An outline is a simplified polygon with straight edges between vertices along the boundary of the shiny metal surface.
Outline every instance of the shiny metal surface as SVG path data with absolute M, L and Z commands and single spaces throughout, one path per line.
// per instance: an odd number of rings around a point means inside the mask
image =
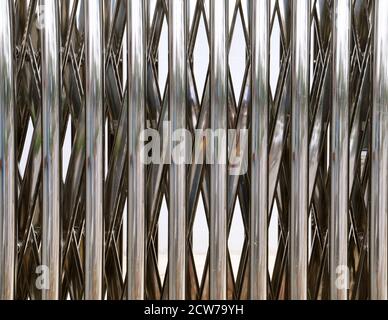
M 349 181 L 348 171 L 349 161 L 349 115 L 350 51 L 351 19 L 351 10 L 350 1 L 334 1 L 333 6 L 333 71 L 332 93 L 333 97 L 331 128 L 331 152 L 330 156 L 331 164 L 331 191 L 330 236 L 330 295 L 331 299 L 336 299 L 346 300 L 347 296 L 348 280 L 346 275 L 345 282 L 342 286 L 338 286 L 338 277 L 343 267 L 347 268 L 348 242 L 348 225 Z
M 372 156 L 371 183 L 370 249 L 370 289 L 372 299 L 382 299 L 386 300 L 388 297 L 388 279 L 387 275 L 388 269 L 388 254 L 387 247 L 388 235 L 387 224 L 388 204 L 387 200 L 388 184 L 388 140 L 387 136 L 388 124 L 388 62 L 386 58 L 388 53 L 388 37 L 387 33 L 388 21 L 387 17 L 388 3 L 385 1 L 376 1 L 374 5 L 374 26 L 375 30 L 374 37 L 374 64 L 373 68 L 374 74 L 373 89 L 372 144 L 371 148 Z
M 169 282 L 168 286 L 169 290 L 169 299 L 178 300 L 184 300 L 186 292 L 186 215 L 186 165 L 184 161 L 186 153 L 186 143 L 182 143 L 179 133 L 182 129 L 186 129 L 186 115 L 187 111 L 186 102 L 187 74 L 186 40 L 187 36 L 187 0 L 169 0 L 169 109 L 169 118 L 171 125 L 170 147 L 174 150 L 169 168 L 169 220 L 168 227 L 169 239 L 168 244 L 169 250 L 168 254 L 169 258 L 168 275 Z
M 291 144 L 291 197 L 290 228 L 289 232 L 290 240 L 290 298 L 299 300 L 303 299 L 307 299 L 307 278 L 308 256 L 308 145 L 308 124 L 310 73 L 310 64 L 305 62 L 310 61 L 310 0 L 294 0 L 292 3 L 292 60 L 291 65 L 292 81 Z
M 228 111 L 227 107 L 228 89 L 228 46 L 227 42 L 228 32 L 228 3 L 215 0 L 211 0 L 210 5 L 210 115 L 210 129 L 212 129 L 214 134 L 210 142 L 214 160 L 210 170 L 210 193 L 217 196 L 210 199 L 210 236 L 209 245 L 210 261 L 209 263 L 210 299 L 225 300 L 227 295 L 227 186 L 228 181 L 227 166 L 227 136 L 225 131 L 228 127 L 227 123 Z M 215 132 L 220 132 L 221 134 L 217 136 Z
M 89 271 L 85 273 L 85 299 L 90 300 L 102 299 L 103 292 L 104 228 L 103 203 L 104 168 L 104 115 L 105 111 L 104 102 L 104 45 L 103 22 L 103 0 L 97 0 L 95 1 L 86 1 L 84 5 L 85 9 L 85 55 L 86 63 L 85 67 L 86 79 L 85 95 L 86 121 L 86 157 L 85 162 L 86 194 L 85 231 L 86 235 L 85 244 L 85 269 Z
M 128 299 L 144 299 L 145 295 L 145 271 L 146 238 L 145 233 L 146 229 L 145 204 L 145 168 L 141 158 L 141 140 L 139 139 L 145 127 L 145 121 L 146 107 L 145 103 L 146 93 L 146 27 L 145 6 L 144 1 L 140 0 L 127 2 L 127 14 L 129 23 L 127 32 L 128 38 L 128 106 L 128 199 L 127 203 L 128 213 L 128 241 L 127 246 L 128 254 Z
M 42 243 L 42 264 L 48 267 L 49 277 L 48 289 L 42 291 L 43 299 L 55 300 L 59 298 L 60 274 L 60 243 L 61 237 L 60 226 L 61 176 L 57 173 L 61 172 L 60 167 L 61 162 L 60 143 L 60 114 L 61 108 L 60 101 L 61 97 L 60 70 L 60 60 L 59 7 L 57 2 L 53 1 L 46 1 L 42 0 L 39 4 L 45 8 L 45 17 L 42 29 L 42 58 L 46 63 L 42 64 L 42 173 L 43 203 L 42 212 L 43 216 Z
M 5 299 L 271 299 L 275 300 L 296 299 L 388 299 L 387 145 L 388 79 L 388 9 L 386 0 L 272 0 L 131 0 L 41 0 L 0 0 L 0 133 L 0 298 Z M 167 121 L 172 129 L 186 129 L 194 146 L 180 145 L 191 161 L 185 164 L 175 163 L 167 151 L 180 144 L 165 129 Z M 150 129 L 160 140 L 160 148 L 147 155 L 161 154 L 161 162 L 143 163 L 143 147 L 151 141 L 142 139 L 143 129 Z M 242 131 L 230 136 L 197 136 L 197 130 L 226 129 L 248 130 L 249 140 L 245 147 Z M 193 162 L 195 144 L 201 160 L 217 156 L 219 163 Z M 248 167 L 233 162 L 233 145 Z
M 269 55 L 269 38 L 270 10 L 268 1 L 253 1 L 251 9 L 251 26 L 252 40 L 251 44 L 252 64 L 252 94 L 251 117 L 251 152 L 250 156 L 251 166 L 250 217 L 250 299 L 256 299 L 265 300 L 268 296 L 267 280 L 268 264 L 268 153 L 269 127 L 269 68 L 270 64 Z
M 12 5 L 11 1 L 0 1 L 0 11 L 4 16 L 0 22 L 0 74 L 2 78 L 0 88 L 0 299 L 5 300 L 12 300 L 15 296 L 15 269 L 16 247 L 16 200 L 17 196 L 16 183 L 16 163 L 15 159 L 16 155 L 15 116 L 15 100 L 14 95 L 15 91 L 14 84 L 14 63 L 13 52 Z

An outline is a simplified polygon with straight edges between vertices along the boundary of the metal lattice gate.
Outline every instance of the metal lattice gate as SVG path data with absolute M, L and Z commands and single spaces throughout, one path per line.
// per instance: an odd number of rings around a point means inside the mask
M 57 0 L 0 0 L 0 256 L 0 297 L 4 299 L 288 299 L 386 299 L 388 294 L 388 1 L 384 0 L 152 0 Z M 199 145 L 200 157 L 204 158 L 208 145 L 230 160 L 231 145 L 235 142 L 248 164 L 246 173 L 232 174 L 235 163 L 178 163 L 165 158 L 169 142 L 162 138 L 162 162 L 144 163 L 142 132 L 147 128 L 162 134 L 166 120 L 173 130 L 185 128 L 193 138 L 199 129 L 239 129 L 231 139 L 192 139 Z M 168 212 L 168 251 L 166 271 L 160 272 L 160 217 L 163 210 Z M 241 251 L 237 258 L 231 254 L 230 241 L 237 206 L 241 216 Z M 240 38 L 239 54 L 245 62 L 237 70 L 229 55 L 235 38 Z M 193 229 L 200 205 L 205 215 L 202 238 L 194 237 Z M 198 241 L 207 242 L 201 273 L 194 243 Z M 249 128 L 249 146 L 242 147 L 240 132 Z M 160 81 L 163 65 L 169 70 L 165 84 Z M 202 79 L 195 71 L 199 61 L 205 69 Z M 161 59 L 160 48 L 168 47 L 168 57 Z M 234 77 L 241 77 L 241 89 L 236 87 Z M 161 38 L 166 29 L 168 41 Z

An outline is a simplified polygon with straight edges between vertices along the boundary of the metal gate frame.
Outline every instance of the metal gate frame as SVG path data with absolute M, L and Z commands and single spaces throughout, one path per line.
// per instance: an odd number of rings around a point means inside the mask
M 0 0 L 0 247 L 0 298 L 6 299 L 388 299 L 388 0 L 262 0 L 157 0 L 151 9 L 152 1 L 126 0 Z M 243 150 L 249 162 L 248 172 L 240 176 L 231 175 L 227 164 L 143 164 L 140 134 L 148 127 L 161 132 L 168 119 L 173 130 L 186 128 L 194 135 L 195 129 L 249 129 L 249 148 Z M 198 278 L 192 246 L 193 225 L 200 196 L 203 201 L 209 226 L 209 248 L 202 278 Z M 241 94 L 234 91 L 228 56 L 237 16 L 241 19 L 244 28 L 246 64 Z M 205 23 L 209 46 L 209 65 L 203 97 L 197 90 L 193 54 L 200 20 Z M 244 226 L 244 241 L 237 277 L 233 275 L 227 242 L 237 198 L 240 203 Z M 163 284 L 158 271 L 158 221 L 163 196 L 168 202 L 168 268 Z M 162 26 L 165 19 L 168 23 L 168 80 L 163 93 L 158 81 L 158 48 Z M 273 27 L 277 22 L 280 28 L 280 68 L 276 90 L 270 88 Z M 270 273 L 268 257 L 268 229 L 275 207 L 278 212 L 279 239 L 274 266 Z M 66 177 L 62 180 L 63 146 L 68 126 L 71 130 L 71 154 Z M 230 141 L 224 140 L 219 144 L 204 139 L 203 157 L 207 143 L 221 151 L 221 157 L 229 158 Z M 24 171 L 19 168 L 27 146 L 28 157 Z M 188 7 L 194 5 L 194 15 L 190 16 Z M 34 131 L 27 142 L 29 127 Z

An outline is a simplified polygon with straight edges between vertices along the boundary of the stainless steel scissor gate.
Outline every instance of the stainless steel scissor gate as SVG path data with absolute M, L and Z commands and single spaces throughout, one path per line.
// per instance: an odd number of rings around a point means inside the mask
M 388 0 L 152 0 L 0 0 L 0 297 L 4 299 L 299 299 L 388 299 Z M 249 129 L 249 146 L 241 149 L 247 160 L 249 170 L 239 175 L 230 174 L 231 164 L 189 163 L 143 163 L 141 133 L 148 128 L 161 133 L 167 120 L 173 130 L 186 129 L 194 136 L 195 129 Z M 161 214 L 168 211 L 166 269 L 160 273 Z M 240 214 L 242 247 L 237 257 L 230 246 L 237 209 Z M 207 243 L 201 273 L 195 245 L 199 240 Z M 205 216 L 199 238 L 193 231 L 200 205 Z M 213 146 L 228 158 L 232 138 Z M 243 62 L 237 65 L 230 57 L 235 40 Z M 202 156 L 211 141 L 204 139 L 199 142 Z M 168 76 L 166 82 L 159 81 L 164 67 Z M 162 46 L 169 49 L 164 59 L 160 52 Z M 199 64 L 204 69 L 202 77 L 195 71 Z

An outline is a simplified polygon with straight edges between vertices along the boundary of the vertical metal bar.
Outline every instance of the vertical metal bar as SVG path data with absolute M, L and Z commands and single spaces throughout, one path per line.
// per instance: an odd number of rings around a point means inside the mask
M 55 300 L 59 298 L 60 272 L 60 191 L 61 180 L 60 159 L 61 155 L 60 148 L 60 85 L 60 40 L 59 3 L 55 1 L 40 0 L 40 4 L 42 8 L 44 16 L 41 32 L 42 39 L 41 43 L 42 47 L 42 140 L 43 150 L 42 160 L 43 211 L 42 248 L 42 265 L 48 268 L 49 280 L 49 284 L 48 289 L 44 289 L 42 293 L 42 299 Z
M 292 117 L 291 150 L 292 150 L 291 171 L 291 191 L 290 238 L 290 298 L 299 300 L 307 298 L 308 235 L 308 127 L 309 87 L 310 21 L 310 0 L 293 0 L 292 5 Z
M 86 69 L 86 224 L 85 265 L 85 299 L 89 300 L 102 299 L 103 262 L 104 258 L 103 253 L 104 240 L 103 207 L 104 159 L 104 91 L 103 26 L 103 0 L 87 0 L 85 4 Z
M 388 240 L 387 220 L 388 210 L 388 129 L 388 33 L 388 2 L 384 0 L 376 0 L 374 4 L 374 19 L 374 68 L 373 93 L 372 145 L 371 152 L 372 157 L 371 180 L 371 206 L 370 229 L 370 289 L 371 299 L 381 299 L 386 300 L 388 297 L 387 281 L 388 263 L 388 252 L 387 248 Z
M 268 250 L 268 147 L 269 125 L 268 121 L 269 75 L 269 17 L 270 3 L 267 1 L 254 1 L 251 5 L 251 22 L 252 86 L 251 132 L 251 178 L 250 213 L 250 299 L 267 299 Z
M 210 0 L 210 7 L 211 58 L 210 69 L 210 97 L 211 105 L 210 124 L 212 132 L 212 138 L 210 142 L 213 163 L 211 166 L 210 192 L 211 196 L 210 209 L 210 299 L 222 300 L 226 299 L 227 243 L 227 117 L 228 55 L 228 2 L 224 1 Z
M 15 284 L 15 251 L 16 235 L 15 231 L 16 205 L 16 162 L 15 152 L 16 148 L 15 131 L 15 111 L 14 88 L 13 61 L 13 51 L 12 0 L 2 0 L 0 3 L 0 11 L 2 14 L 0 21 L 0 73 L 1 77 L 0 92 L 0 300 L 9 300 L 14 298 Z
M 333 76 L 332 89 L 333 97 L 331 127 L 331 198 L 330 231 L 330 297 L 334 300 L 347 300 L 347 275 L 348 219 L 349 179 L 349 94 L 350 72 L 350 41 L 351 19 L 351 0 L 334 0 L 333 5 L 332 29 L 333 35 Z M 337 279 L 344 272 L 345 280 L 339 283 Z
M 145 169 L 141 155 L 142 147 L 140 138 L 145 126 L 146 76 L 146 35 L 145 12 L 145 1 L 141 0 L 133 0 L 127 2 L 128 66 L 128 199 L 127 203 L 128 217 L 128 243 L 127 247 L 128 263 L 127 271 L 128 291 L 128 299 L 144 299 L 145 264 Z
M 169 17 L 168 21 L 169 25 L 169 117 L 171 126 L 170 143 L 172 154 L 171 164 L 169 168 L 169 231 L 168 248 L 169 262 L 168 266 L 169 278 L 169 299 L 185 299 L 185 286 L 186 270 L 185 266 L 186 244 L 186 161 L 186 143 L 181 141 L 181 137 L 186 138 L 183 130 L 186 130 L 186 90 L 187 80 L 186 41 L 186 33 L 187 5 L 186 0 L 169 0 Z

